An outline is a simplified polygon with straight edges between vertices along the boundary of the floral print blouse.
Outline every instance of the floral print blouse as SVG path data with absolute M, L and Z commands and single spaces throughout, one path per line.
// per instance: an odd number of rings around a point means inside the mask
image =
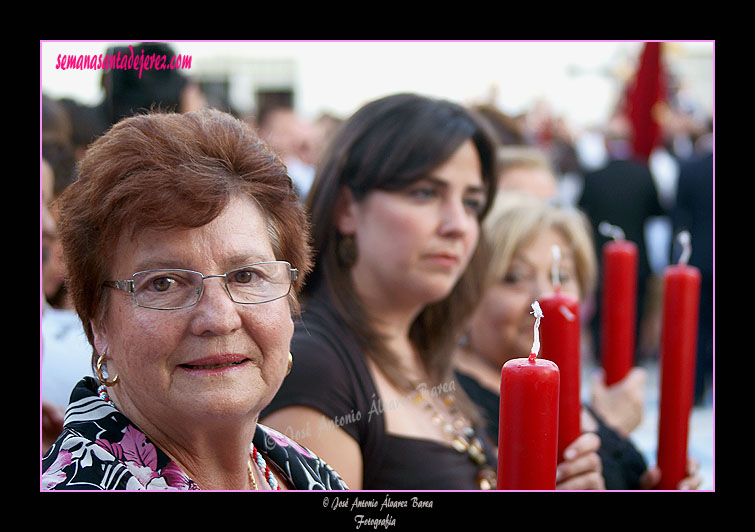
M 93 377 L 84 377 L 74 389 L 64 420 L 64 430 L 42 459 L 41 490 L 198 490 L 196 483 L 109 402 L 100 397 L 97 392 L 98 383 Z M 269 466 L 295 490 L 338 490 L 349 489 L 333 469 L 311 452 L 277 431 L 258 424 L 252 443 L 264 457 Z

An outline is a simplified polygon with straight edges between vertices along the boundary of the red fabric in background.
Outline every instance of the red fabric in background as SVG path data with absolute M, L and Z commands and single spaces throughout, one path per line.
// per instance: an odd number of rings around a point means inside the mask
M 632 145 L 634 157 L 646 163 L 652 151 L 662 140 L 661 128 L 656 119 L 657 110 L 653 111 L 656 105 L 666 101 L 666 83 L 662 57 L 662 42 L 646 42 L 642 51 L 637 71 L 634 79 L 627 91 L 627 113 L 632 129 Z

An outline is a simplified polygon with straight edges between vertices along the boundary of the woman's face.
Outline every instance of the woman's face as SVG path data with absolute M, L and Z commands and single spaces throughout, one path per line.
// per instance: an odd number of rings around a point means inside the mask
M 579 286 L 577 281 L 575 260 L 571 248 L 561 232 L 548 228 L 541 231 L 530 241 L 524 244 L 514 255 L 508 270 L 498 282 L 486 290 L 470 322 L 468 336 L 471 348 L 498 367 L 511 358 L 527 357 L 532 349 L 535 318 L 531 314 L 531 304 L 537 299 L 554 292 L 552 276 L 553 256 L 552 247 L 557 244 L 561 250 L 560 271 L 561 292 L 579 297 Z
M 405 189 L 398 191 L 373 190 L 360 202 L 351 202 L 339 222 L 339 230 L 344 234 L 354 234 L 357 243 L 358 259 L 351 271 L 357 291 L 366 301 L 392 305 L 423 306 L 447 296 L 467 266 L 478 242 L 479 232 L 478 214 L 485 204 L 486 194 L 481 175 L 481 164 L 475 145 L 469 139 L 443 164 Z
M 195 306 L 177 310 L 157 310 L 138 307 L 129 293 L 113 289 L 104 319 L 100 325 L 93 324 L 97 353 L 107 352 L 107 367 L 110 378 L 119 375 L 119 383 L 109 389 L 110 394 L 127 415 L 168 426 L 172 423 L 219 421 L 230 416 L 257 414 L 274 396 L 285 375 L 293 326 L 288 299 L 284 298 L 264 303 L 247 305 L 234 303 L 225 290 L 223 278 L 204 279 L 204 294 Z M 162 231 L 142 230 L 133 239 L 121 238 L 116 248 L 111 273 L 113 280 L 129 279 L 136 271 L 163 268 L 190 269 L 207 275 L 221 274 L 234 268 L 256 262 L 275 260 L 264 217 L 258 206 L 248 198 L 237 196 L 215 220 L 199 228 Z

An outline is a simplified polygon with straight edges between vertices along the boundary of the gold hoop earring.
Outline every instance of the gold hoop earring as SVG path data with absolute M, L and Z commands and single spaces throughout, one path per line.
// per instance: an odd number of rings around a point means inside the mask
M 290 373 L 292 368 L 293 362 L 293 357 L 291 353 L 289 351 L 288 358 L 288 363 L 286 375 L 287 377 Z
M 108 387 L 115 385 L 119 379 L 119 375 L 116 375 L 113 380 L 108 380 L 103 377 L 102 370 L 102 365 L 108 353 L 104 352 L 99 356 L 96 364 L 96 368 L 97 376 L 101 383 Z

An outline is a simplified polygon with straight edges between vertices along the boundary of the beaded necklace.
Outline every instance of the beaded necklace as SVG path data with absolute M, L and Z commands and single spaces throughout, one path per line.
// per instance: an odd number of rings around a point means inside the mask
M 440 427 L 444 435 L 450 442 L 453 449 L 460 453 L 465 454 L 478 466 L 477 482 L 479 487 L 484 490 L 496 489 L 496 471 L 487 464 L 487 459 L 480 440 L 476 435 L 471 423 L 457 406 L 455 397 L 450 391 L 440 397 L 441 402 L 446 407 L 447 416 L 440 412 L 433 403 L 431 395 L 424 386 L 416 385 L 413 394 L 413 401 L 431 415 L 431 420 L 435 425 Z
M 282 490 L 276 478 L 272 473 L 261 454 L 257 451 L 256 447 L 252 444 L 252 457 L 257 466 L 270 486 L 272 490 Z M 252 471 L 251 462 L 249 462 L 248 467 L 249 475 L 255 490 L 259 489 L 258 488 Z
M 247 466 L 249 478 L 255 491 L 259 489 L 253 472 L 252 461 L 254 462 L 270 486 L 272 490 L 282 490 L 276 478 L 272 473 L 263 456 L 257 450 L 255 446 L 251 443 L 251 458 L 248 462 Z M 100 385 L 97 390 L 98 396 L 104 401 L 115 408 L 115 404 L 109 396 L 105 385 Z

